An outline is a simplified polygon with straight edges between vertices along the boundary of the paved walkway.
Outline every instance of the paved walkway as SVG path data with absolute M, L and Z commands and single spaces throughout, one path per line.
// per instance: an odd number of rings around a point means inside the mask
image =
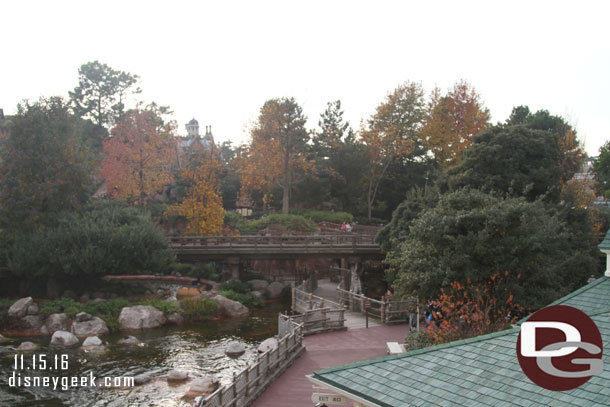
M 325 368 L 373 358 L 386 355 L 386 342 L 403 342 L 407 332 L 407 325 L 399 325 L 387 326 L 383 325 L 370 328 L 352 329 L 336 332 L 308 336 L 303 339 L 306 351 L 298 360 L 255 401 L 253 407 L 313 407 L 311 397 L 313 392 L 326 392 L 320 389 L 313 389 L 313 384 L 305 376 L 310 374 L 317 370 Z
M 330 282 L 330 280 L 325 279 L 318 281 L 318 288 L 312 293 L 315 295 L 337 303 L 339 301 L 336 290 L 337 283 Z M 344 315 L 345 319 L 345 326 L 349 329 L 365 328 L 366 324 L 366 320 L 364 314 L 359 312 L 352 312 L 346 310 Z M 382 325 L 378 319 L 373 318 L 369 318 L 368 323 L 368 327 L 378 326 Z

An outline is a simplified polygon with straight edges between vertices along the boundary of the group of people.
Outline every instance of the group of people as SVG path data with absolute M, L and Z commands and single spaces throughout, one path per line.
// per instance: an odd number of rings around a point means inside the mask
M 343 222 L 341 226 L 341 230 L 344 232 L 350 232 L 352 231 L 352 227 L 350 223 L 346 222 Z

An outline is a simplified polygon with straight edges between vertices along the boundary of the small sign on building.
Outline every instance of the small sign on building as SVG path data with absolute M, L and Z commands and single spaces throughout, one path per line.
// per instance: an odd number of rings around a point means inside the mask
M 312 398 L 313 403 L 322 403 L 334 405 L 348 405 L 349 399 L 346 397 L 341 395 L 333 394 L 317 393 L 313 393 Z

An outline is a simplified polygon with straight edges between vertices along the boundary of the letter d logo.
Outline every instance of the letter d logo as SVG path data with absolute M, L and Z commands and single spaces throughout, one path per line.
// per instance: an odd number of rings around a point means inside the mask
M 517 355 L 521 368 L 528 378 L 538 385 L 546 389 L 560 391 L 573 389 L 580 386 L 589 380 L 593 375 L 601 372 L 603 367 L 602 357 L 603 347 L 601 335 L 595 323 L 583 312 L 573 307 L 557 305 L 545 308 L 537 312 L 521 325 L 521 329 L 517 342 Z

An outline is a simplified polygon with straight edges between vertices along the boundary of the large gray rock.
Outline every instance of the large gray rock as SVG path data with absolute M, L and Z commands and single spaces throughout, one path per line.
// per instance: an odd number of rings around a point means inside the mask
M 41 333 L 46 334 L 52 334 L 58 331 L 66 331 L 70 330 L 70 326 L 68 316 L 64 313 L 55 313 L 57 314 L 52 314 L 47 317 L 44 324 L 41 328 Z
M 22 342 L 17 349 L 17 350 L 22 351 L 32 351 L 38 348 L 38 346 L 32 342 L 26 341 L 24 342 Z
M 278 342 L 276 338 L 272 337 L 263 341 L 258 347 L 258 352 L 260 353 L 264 353 L 271 350 L 272 351 L 278 348 Z
M 79 341 L 77 337 L 71 333 L 66 331 L 56 331 L 52 336 L 50 344 L 52 346 L 67 348 L 73 347 L 78 345 Z
M 253 297 L 259 299 L 259 300 L 263 300 L 264 298 L 264 294 L 262 292 L 258 291 L 251 291 L 249 294 Z
M 236 357 L 234 356 L 239 356 L 245 353 L 246 349 L 244 345 L 242 343 L 238 342 L 230 342 L 225 351 L 225 355 Z
M 33 315 L 31 316 L 38 315 L 39 315 L 39 309 L 40 311 L 38 304 L 34 303 L 30 305 L 27 310 L 27 315 Z
M 139 375 L 134 377 L 134 384 L 138 386 L 140 386 L 148 383 L 151 381 L 152 377 L 148 375 Z
M 127 345 L 138 345 L 142 342 L 135 337 L 135 336 L 128 335 L 124 337 L 117 341 L 118 344 Z
M 278 298 L 280 297 L 284 286 L 282 283 L 278 282 L 273 282 L 266 288 L 266 292 L 268 297 L 273 299 Z
M 76 321 L 72 323 L 71 332 L 77 336 L 94 336 L 107 334 L 109 330 L 105 322 L 100 317 L 94 317 L 89 320 L 84 321 L 80 322 Z
M 259 291 L 264 292 L 269 285 L 268 281 L 262 280 L 251 280 L 247 282 L 253 287 L 251 288 L 255 291 Z
M 172 370 L 168 373 L 167 378 L 168 382 L 182 382 L 187 380 L 189 375 L 185 372 L 177 370 Z
M 186 399 L 193 399 L 200 396 L 206 395 L 206 396 L 214 392 L 218 388 L 220 383 L 218 377 L 211 375 L 209 376 L 197 378 L 191 382 L 190 387 L 188 392 L 185 396 Z
M 81 349 L 87 352 L 103 352 L 107 349 L 106 348 L 101 340 L 96 336 L 90 336 L 85 339 L 82 345 Z
M 153 328 L 161 327 L 166 321 L 165 315 L 159 310 L 151 306 L 138 305 L 140 306 L 126 307 L 122 309 L 118 319 L 121 329 L 126 330 L 135 330 Z
M 167 322 L 170 324 L 177 325 L 182 325 L 184 322 L 184 317 L 178 312 L 174 312 L 170 314 L 169 314 L 167 318 Z
M 88 321 L 92 319 L 92 315 L 88 313 L 84 312 L 80 312 L 75 315 L 75 318 L 77 322 L 81 322 Z
M 39 330 L 43 325 L 43 321 L 44 323 L 42 316 L 38 315 L 28 315 L 22 318 L 21 319 L 21 326 L 26 329 L 37 330 Z
M 219 304 L 221 314 L 225 316 L 232 317 L 239 317 L 247 315 L 249 311 L 247 307 L 240 303 L 236 301 L 231 300 L 225 297 L 217 294 L 214 298 Z
M 88 336 L 83 342 L 82 347 L 101 346 L 103 345 L 103 342 L 96 336 Z
M 8 311 L 8 317 L 16 317 L 20 318 L 25 316 L 30 305 L 32 305 L 33 301 L 32 297 L 25 297 L 27 298 L 22 298 L 18 300 L 12 304 Z

